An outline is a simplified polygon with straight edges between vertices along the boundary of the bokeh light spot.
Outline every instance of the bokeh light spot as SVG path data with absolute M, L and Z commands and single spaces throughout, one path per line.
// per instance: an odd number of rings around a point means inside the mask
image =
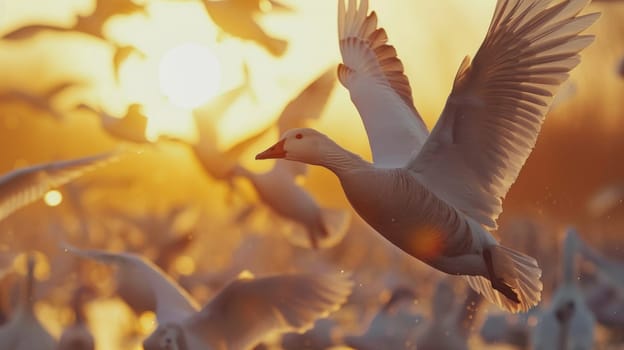
M 63 198 L 62 194 L 59 191 L 55 190 L 51 190 L 46 193 L 44 197 L 44 201 L 47 205 L 51 207 L 55 207 L 62 203 Z
M 154 312 L 150 311 L 145 311 L 140 315 L 139 319 L 139 323 L 141 330 L 142 334 L 147 334 L 151 333 L 155 330 L 156 326 L 156 316 Z
M 176 272 L 182 275 L 186 275 L 187 276 L 193 274 L 196 268 L 194 260 L 190 257 L 185 255 L 182 255 L 177 258 L 174 263 L 174 267 Z

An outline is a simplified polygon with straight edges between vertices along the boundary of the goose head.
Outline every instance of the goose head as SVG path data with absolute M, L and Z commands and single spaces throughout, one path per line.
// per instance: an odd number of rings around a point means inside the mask
M 255 159 L 283 159 L 295 161 L 316 165 L 322 165 L 325 155 L 333 150 L 338 146 L 325 135 L 313 129 L 307 128 L 300 128 L 296 129 L 292 129 L 284 133 L 280 140 L 275 144 L 263 152 L 256 155 Z
M 144 340 L 143 345 L 144 350 L 188 350 L 184 334 L 182 328 L 178 325 L 169 323 L 158 327 L 149 337 Z

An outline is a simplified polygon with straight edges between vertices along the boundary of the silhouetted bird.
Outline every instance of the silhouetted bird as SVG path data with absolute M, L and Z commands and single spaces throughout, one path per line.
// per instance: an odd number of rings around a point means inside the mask
M 43 24 L 27 25 L 14 30 L 1 37 L 8 40 L 22 40 L 30 38 L 44 31 L 67 32 L 78 32 L 111 43 L 106 37 L 104 33 L 104 27 L 108 20 L 117 15 L 131 15 L 137 13 L 141 13 L 145 14 L 145 5 L 138 5 L 130 0 L 96 0 L 96 5 L 94 11 L 88 16 L 77 15 L 74 25 L 67 27 Z M 118 78 L 118 73 L 120 65 L 132 51 L 143 56 L 145 55 L 132 46 L 121 46 L 111 42 L 115 49 L 113 60 L 114 77 Z
M 148 122 L 147 118 L 142 112 L 142 105 L 134 103 L 129 105 L 125 114 L 120 118 L 111 115 L 100 108 L 95 108 L 84 104 L 80 104 L 77 109 L 90 111 L 98 117 L 103 130 L 111 136 L 121 141 L 125 141 L 135 143 L 152 143 L 145 136 Z
M 261 13 L 260 0 L 201 0 L 207 12 L 214 23 L 222 30 L 229 35 L 245 40 L 249 40 L 258 44 L 270 52 L 273 56 L 282 56 L 285 52 L 288 45 L 287 41 L 273 37 L 266 33 L 257 21 L 255 17 Z M 288 7 L 275 1 L 270 1 L 271 7 L 284 9 Z
M 72 81 L 66 81 L 55 84 L 40 94 L 28 91 L 16 89 L 0 92 L 0 104 L 23 103 L 34 109 L 49 115 L 58 121 L 61 121 L 64 117 L 63 113 L 53 106 L 53 100 L 59 95 L 71 88 L 81 85 L 81 83 Z
M 225 150 L 219 148 L 219 142 L 220 136 L 217 127 L 219 121 L 226 112 L 246 93 L 251 93 L 251 87 L 249 73 L 247 67 L 244 67 L 245 77 L 245 81 L 238 86 L 222 94 L 204 105 L 194 109 L 193 116 L 198 135 L 198 139 L 196 143 L 190 145 L 194 155 L 204 171 L 215 180 L 226 181 L 231 188 L 235 186 L 232 182 L 234 170 L 238 165 L 240 158 L 244 152 L 248 150 L 250 146 L 267 133 L 267 127 L 242 140 Z

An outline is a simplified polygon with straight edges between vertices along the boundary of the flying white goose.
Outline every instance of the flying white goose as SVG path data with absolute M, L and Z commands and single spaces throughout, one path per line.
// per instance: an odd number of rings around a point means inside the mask
M 338 69 L 340 80 L 349 90 L 366 128 L 373 155 L 373 164 L 342 148 L 326 136 L 312 129 L 297 129 L 286 132 L 277 144 L 256 156 L 257 159 L 282 158 L 326 167 L 338 176 L 347 197 L 359 215 L 388 240 L 409 254 L 446 273 L 467 276 L 469 284 L 492 302 L 511 312 L 525 311 L 539 302 L 541 293 L 540 270 L 535 259 L 500 245 L 488 230 L 496 229 L 496 220 L 502 209 L 502 200 L 518 174 L 535 143 L 542 122 L 557 89 L 568 78 L 568 72 L 580 62 L 579 52 L 593 41 L 593 36 L 578 35 L 598 18 L 599 14 L 579 15 L 590 0 L 499 0 L 488 32 L 472 63 L 467 58 L 462 62 L 443 113 L 429 137 L 413 105 L 410 86 L 394 48 L 387 44 L 385 31 L 378 27 L 375 13 L 368 14 L 368 0 L 361 0 L 359 7 L 352 0 L 346 10 L 344 1 L 339 2 L 339 39 L 344 62 Z
M 272 169 L 263 173 L 254 173 L 240 166 L 236 168 L 235 174 L 247 178 L 252 184 L 261 200 L 265 204 L 275 213 L 282 217 L 299 224 L 288 237 L 292 244 L 302 247 L 327 248 L 335 245 L 341 241 L 347 231 L 351 217 L 349 211 L 341 209 L 322 208 L 310 194 L 296 182 L 296 177 L 305 174 L 307 169 L 306 164 L 287 162 L 278 159 Z M 280 133 L 296 127 L 301 127 L 313 120 L 317 120 L 321 117 L 335 85 L 336 77 L 334 69 L 323 72 L 285 106 L 277 121 Z
M 179 287 L 176 282 L 152 262 L 137 254 L 131 253 L 117 253 L 100 250 L 84 250 L 76 248 L 67 244 L 63 244 L 63 248 L 68 252 L 84 258 L 92 259 L 112 266 L 115 270 L 116 291 L 134 310 L 145 311 L 154 311 L 158 313 L 176 315 L 197 310 L 199 306 L 195 302 L 185 290 Z M 166 304 L 158 304 L 158 299 L 167 300 Z
M 70 160 L 47 163 L 21 168 L 7 173 L 0 177 L 0 220 L 3 220 L 17 210 L 39 199 L 44 196 L 46 192 L 53 188 L 61 186 L 81 176 L 87 172 L 120 159 L 121 152 L 110 152 L 92 156 Z
M 576 232 L 571 229 L 567 233 L 564 243 L 562 260 L 563 274 L 561 284 L 555 292 L 550 307 L 541 314 L 531 336 L 532 347 L 536 350 L 557 349 L 574 349 L 578 350 L 593 349 L 595 321 L 593 315 L 587 306 L 584 297 L 576 283 L 577 275 L 575 259 L 579 249 L 579 239 Z
M 201 309 L 188 293 L 156 266 L 140 256 L 129 253 L 114 253 L 97 250 L 84 250 L 66 245 L 67 251 L 84 257 L 119 266 L 118 272 L 126 275 L 127 279 L 133 279 L 138 293 L 153 300 L 159 326 L 144 342 L 144 350 L 218 350 L 225 349 L 230 350 L 249 349 L 272 332 L 284 332 L 309 328 L 317 318 L 324 316 L 344 303 L 351 292 L 353 284 L 346 275 L 330 275 L 306 274 L 282 275 L 249 280 L 236 280 L 225 287 L 205 306 Z
M 8 322 L 0 327 L 0 350 L 52 350 L 56 349 L 56 341 L 41 324 L 34 312 L 34 290 L 35 280 L 34 276 L 35 260 L 34 255 L 28 255 L 27 260 L 27 270 L 25 283 L 19 291 L 20 298 L 16 307 Z

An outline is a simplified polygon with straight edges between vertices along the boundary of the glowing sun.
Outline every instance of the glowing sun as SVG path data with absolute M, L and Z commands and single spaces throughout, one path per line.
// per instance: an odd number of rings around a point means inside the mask
M 218 92 L 221 81 L 221 69 L 220 62 L 210 48 L 199 44 L 191 43 L 187 43 L 175 47 L 166 52 L 160 63 L 159 72 L 159 77 L 160 89 L 170 100 L 174 104 L 180 107 L 187 108 L 193 108 L 201 105 L 209 101 Z

